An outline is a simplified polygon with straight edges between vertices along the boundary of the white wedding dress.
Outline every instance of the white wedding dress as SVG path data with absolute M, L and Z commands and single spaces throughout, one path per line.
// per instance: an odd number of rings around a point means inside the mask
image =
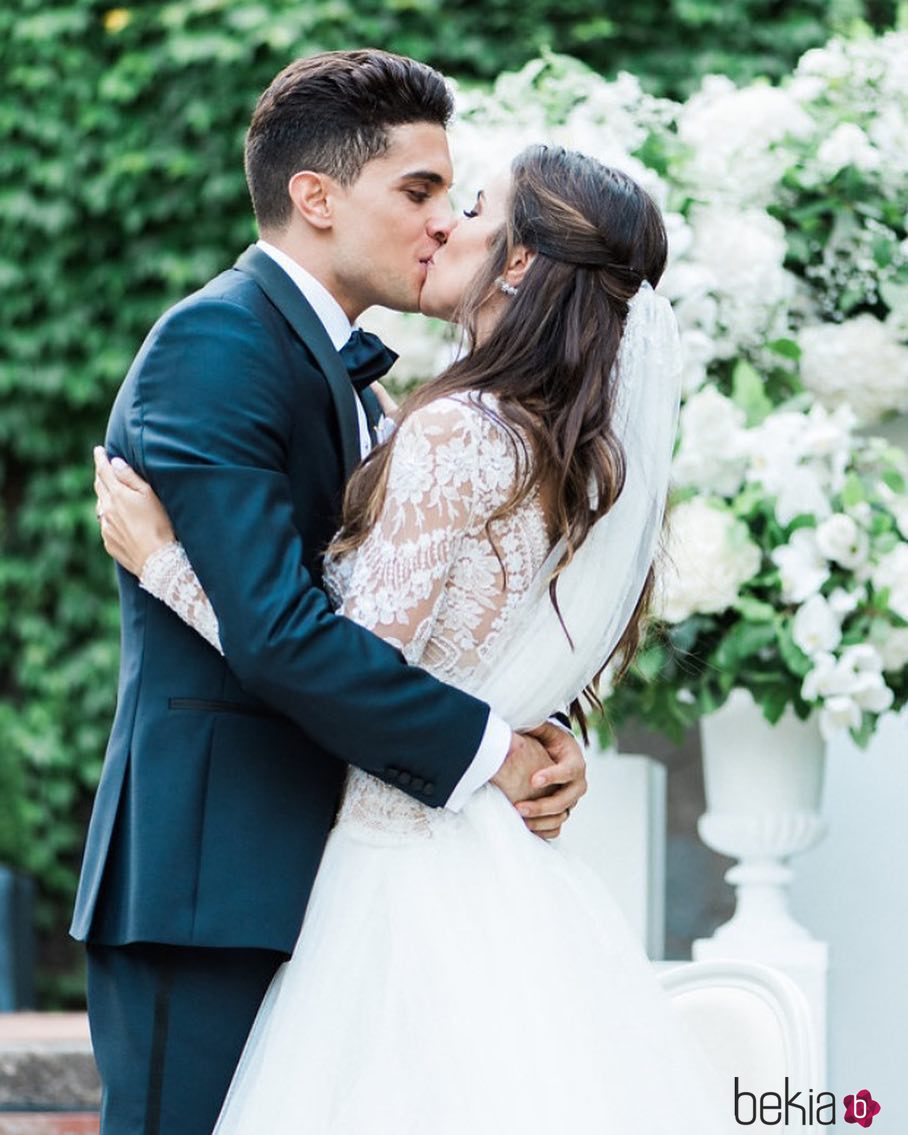
M 716 1135 L 730 1127 L 731 1089 L 715 1083 L 705 1060 L 684 1030 L 611 896 L 590 870 L 529 831 L 499 789 L 487 784 L 458 813 L 428 806 L 352 767 L 293 956 L 278 972 L 258 1014 L 215 1130 L 218 1135 Z M 327 582 L 343 613 L 398 646 L 410 662 L 489 701 L 516 727 L 542 720 L 572 692 L 559 687 L 564 634 L 552 614 L 544 579 L 553 554 L 537 494 L 530 495 L 507 519 L 492 524 L 499 560 L 485 524 L 508 496 L 527 451 L 504 425 L 465 394 L 438 401 L 407 418 L 398 435 L 381 520 L 357 552 L 327 566 Z M 178 544 L 148 564 L 142 582 L 218 645 L 216 620 Z M 524 697 L 539 670 L 550 673 L 527 703 Z M 525 665 L 536 619 L 535 655 Z M 589 673 L 603 660 L 587 659 Z

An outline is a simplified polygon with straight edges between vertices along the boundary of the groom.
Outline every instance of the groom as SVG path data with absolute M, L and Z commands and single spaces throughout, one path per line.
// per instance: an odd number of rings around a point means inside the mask
M 582 757 L 571 737 L 549 725 L 542 733 L 548 753 L 533 739 L 516 735 L 483 704 L 409 666 L 391 646 L 331 611 L 321 585 L 321 553 L 335 530 L 344 482 L 368 447 L 377 406 L 356 394 L 392 357 L 351 330 L 351 322 L 371 304 L 416 311 L 428 261 L 454 226 L 446 196 L 452 179 L 445 130 L 453 105 L 443 78 L 426 66 L 377 51 L 325 54 L 295 62 L 277 77 L 258 102 L 246 142 L 246 174 L 262 239 L 227 271 L 162 316 L 144 344 L 114 402 L 106 448 L 126 458 L 159 494 L 218 615 L 224 658 L 121 570 L 122 650 L 117 710 L 88 835 L 71 933 L 87 943 L 89 1015 L 103 1088 L 102 1135 L 209 1135 L 257 1007 L 274 972 L 294 946 L 349 762 L 431 805 L 459 809 L 474 790 L 492 778 L 515 803 L 553 791 L 527 805 L 530 826 L 550 836 L 585 789 Z

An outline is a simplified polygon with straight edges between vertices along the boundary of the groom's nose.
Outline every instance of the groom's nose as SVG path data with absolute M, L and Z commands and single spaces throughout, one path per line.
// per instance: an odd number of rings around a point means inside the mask
M 428 234 L 441 245 L 445 244 L 451 233 L 458 224 L 458 218 L 449 204 L 445 209 L 441 210 L 428 221 Z

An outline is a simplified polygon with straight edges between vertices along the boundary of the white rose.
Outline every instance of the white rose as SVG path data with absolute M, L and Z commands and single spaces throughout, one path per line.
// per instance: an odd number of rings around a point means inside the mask
M 818 475 L 814 470 L 801 466 L 797 466 L 788 470 L 777 491 L 774 511 L 777 520 L 783 526 L 787 526 L 797 516 L 804 514 L 820 519 L 827 516 L 831 510 L 829 498 Z
M 836 734 L 847 729 L 856 729 L 860 726 L 862 719 L 862 711 L 853 699 L 844 695 L 835 695 L 825 700 L 819 714 L 819 726 L 822 737 L 827 742 L 833 739 Z
M 878 590 L 885 588 L 889 588 L 889 609 L 903 619 L 908 620 L 908 544 L 901 543 L 881 559 L 873 571 L 871 577 L 874 588 Z
M 860 587 L 849 592 L 839 586 L 833 590 L 828 597 L 828 602 L 831 609 L 840 621 L 855 611 L 860 604 L 866 600 L 867 596 L 866 588 Z
M 714 508 L 700 497 L 677 505 L 670 514 L 668 545 L 665 567 L 661 575 L 656 607 L 662 618 L 673 623 L 681 622 L 695 612 L 716 614 L 726 609 L 737 599 L 741 586 L 760 570 L 761 550 L 750 540 L 745 526 L 726 510 Z
M 878 647 L 881 657 L 884 671 L 894 673 L 903 669 L 908 663 L 908 628 L 899 628 L 893 627 L 888 629 L 885 637 L 879 642 Z
M 799 607 L 792 624 L 792 636 L 797 646 L 810 657 L 819 652 L 829 652 L 837 648 L 842 636 L 840 622 L 833 610 L 822 595 L 815 594 Z
M 881 673 L 867 673 L 859 673 L 855 678 L 851 695 L 859 706 L 864 710 L 878 714 L 884 712 L 890 708 L 894 700 L 893 691 L 886 685 Z
M 828 652 L 820 652 L 815 657 L 815 664 L 802 683 L 802 697 L 807 701 L 824 700 L 824 707 L 831 711 L 826 723 L 831 723 L 834 718 L 844 722 L 846 727 L 856 726 L 860 720 L 855 721 L 855 710 L 880 714 L 891 707 L 894 699 L 893 691 L 886 685 L 882 675 L 883 661 L 879 652 L 867 643 L 845 648 L 838 660 Z
M 774 550 L 771 557 L 780 571 L 783 599 L 787 602 L 801 603 L 817 592 L 828 579 L 830 574 L 827 561 L 817 547 L 815 529 L 801 528 L 792 534 L 787 544 Z
M 801 695 L 805 701 L 811 702 L 834 693 L 833 677 L 836 671 L 837 663 L 835 656 L 828 652 L 819 652 L 812 657 L 813 667 L 807 674 L 802 682 Z
M 867 534 L 855 521 L 851 516 L 838 513 L 822 521 L 817 528 L 817 545 L 819 550 L 826 558 L 839 564 L 846 569 L 855 569 L 866 561 L 869 548 L 869 540 Z

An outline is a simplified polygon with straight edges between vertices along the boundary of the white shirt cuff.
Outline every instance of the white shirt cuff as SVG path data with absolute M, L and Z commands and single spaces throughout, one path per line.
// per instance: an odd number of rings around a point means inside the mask
M 506 759 L 511 741 L 511 727 L 491 710 L 483 737 L 476 755 L 451 794 L 445 805 L 447 809 L 458 812 L 474 792 L 496 775 Z
M 573 728 L 569 723 L 567 724 L 555 716 L 550 716 L 547 720 L 548 722 L 561 730 L 571 736 L 573 736 Z M 567 715 L 567 710 L 562 711 Z

